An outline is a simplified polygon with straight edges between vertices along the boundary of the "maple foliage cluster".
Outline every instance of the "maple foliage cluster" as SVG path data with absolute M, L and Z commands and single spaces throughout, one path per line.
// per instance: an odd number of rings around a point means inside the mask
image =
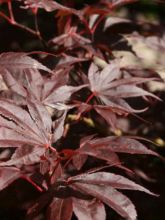
M 84 4 L 81 9 L 77 9 L 74 1 L 64 1 L 64 4 L 51 0 L 19 0 L 20 10 L 27 10 L 36 17 L 41 9 L 49 13 L 54 13 L 54 17 L 57 27 L 57 35 L 45 42 L 37 24 L 36 29 L 32 29 L 16 21 L 12 7 L 16 1 L 0 1 L 0 2 L 7 5 L 9 14 L 0 10 L 0 16 L 16 27 L 28 32 L 38 39 L 46 49 L 42 51 L 22 52 L 8 52 L 0 54 L 0 80 L 1 84 L 0 103 L 0 190 L 4 189 L 18 179 L 24 179 L 34 186 L 41 194 L 39 198 L 26 206 L 26 219 L 33 219 L 45 210 L 44 219 L 53 220 L 70 220 L 74 214 L 80 220 L 106 220 L 105 205 L 109 206 L 125 219 L 135 220 L 137 216 L 136 210 L 130 199 L 119 191 L 123 190 L 138 190 L 153 195 L 149 190 L 127 178 L 109 171 L 112 167 L 120 170 L 124 173 L 131 172 L 121 161 L 120 154 L 144 154 L 160 156 L 155 152 L 143 145 L 138 137 L 124 136 L 117 136 L 115 132 L 118 128 L 118 118 L 125 118 L 131 115 L 138 118 L 137 114 L 146 111 L 147 107 L 140 109 L 136 109 L 129 103 L 129 99 L 139 97 L 149 104 L 149 100 L 161 100 L 147 89 L 146 83 L 158 80 L 161 65 L 160 60 L 155 66 L 145 65 L 133 42 L 140 40 L 151 49 L 158 50 L 165 48 L 164 40 L 160 40 L 155 36 L 144 37 L 136 33 L 128 35 L 120 34 L 116 41 L 123 41 L 132 46 L 132 51 L 125 51 L 134 62 L 126 60 L 123 54 L 115 50 L 113 45 L 101 38 L 97 39 L 96 33 L 99 28 L 102 36 L 115 25 L 120 23 L 124 24 L 131 23 L 129 19 L 118 17 L 113 14 L 120 6 L 136 2 L 136 0 L 103 0 L 97 1 L 93 4 Z M 65 143 L 72 131 L 72 126 L 82 124 L 83 121 L 87 129 L 80 134 L 75 135 L 77 144 L 72 143 L 66 147 Z M 46 66 L 41 62 L 46 57 L 57 61 L 53 68 L 49 66 L 49 61 Z M 101 135 L 95 125 L 106 126 L 109 130 L 107 134 Z M 33 57 L 38 55 L 40 61 Z M 90 127 L 94 128 L 91 133 Z

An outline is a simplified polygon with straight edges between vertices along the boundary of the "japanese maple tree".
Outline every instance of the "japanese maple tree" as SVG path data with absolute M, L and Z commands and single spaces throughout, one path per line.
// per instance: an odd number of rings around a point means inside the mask
M 144 59 L 134 42 L 139 40 L 151 50 L 161 49 L 164 53 L 165 45 L 164 38 L 160 39 L 156 36 L 152 37 L 147 37 L 134 33 L 114 33 L 121 38 L 117 38 L 115 44 L 119 44 L 121 40 L 130 45 L 131 49 L 121 51 L 114 48 L 113 43 L 105 41 L 103 36 L 115 25 L 131 23 L 133 21 L 118 16 L 114 13 L 122 6 L 136 2 L 136 0 L 99 0 L 94 3 L 87 4 L 77 7 L 76 1 L 31 0 L 13 1 L 0 1 L 6 10 L 0 10 L 0 16 L 14 26 L 28 32 L 43 45 L 42 51 L 3 52 L 0 56 L 0 83 L 1 87 L 0 100 L 0 190 L 4 189 L 18 179 L 24 179 L 34 186 L 34 188 L 40 192 L 40 196 L 26 205 L 26 219 L 35 219 L 42 212 L 42 219 L 53 220 L 70 220 L 75 215 L 78 220 L 106 220 L 105 204 L 124 218 L 131 220 L 137 219 L 137 213 L 134 205 L 128 197 L 120 192 L 120 190 L 130 190 L 141 191 L 156 197 L 154 193 L 126 177 L 127 173 L 132 172 L 121 159 L 124 154 L 144 154 L 159 157 L 156 152 L 144 145 L 145 138 L 128 135 L 116 135 L 120 128 L 118 118 L 127 118 L 131 115 L 140 118 L 138 114 L 147 110 L 150 100 L 160 101 L 159 97 L 148 90 L 147 83 L 153 81 L 161 81 L 160 73 L 164 67 L 164 62 L 163 58 L 154 65 L 145 66 Z M 45 40 L 44 35 L 41 31 L 36 19 L 42 19 L 40 12 L 52 14 L 56 27 L 52 38 Z M 35 30 L 17 21 L 13 7 L 16 3 L 19 10 L 26 10 L 35 17 Z M 143 109 L 137 109 L 131 105 L 130 98 L 135 101 L 137 97 L 148 103 Z M 76 141 L 71 140 L 74 125 L 81 127 L 82 122 L 86 127 L 85 131 L 79 132 L 75 135 Z M 113 169 L 118 170 L 124 174 L 113 173 Z M 54 59 L 54 65 L 49 65 L 49 60 Z M 97 126 L 101 129 L 107 129 L 106 132 L 101 132 Z M 129 54 L 131 59 L 126 59 Z M 43 64 L 46 59 L 48 64 Z

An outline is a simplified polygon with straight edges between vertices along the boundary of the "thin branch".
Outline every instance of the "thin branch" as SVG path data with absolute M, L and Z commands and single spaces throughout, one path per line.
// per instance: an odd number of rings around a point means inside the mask
M 10 21 L 11 19 L 12 24 L 15 24 L 15 20 L 13 12 L 12 5 L 11 1 L 8 1 L 7 4 L 8 4 L 8 8 L 10 16 Z
M 6 20 L 11 24 L 11 19 L 6 15 L 2 12 L 0 12 L 0 16 L 4 18 Z
M 30 28 L 19 23 L 17 23 L 14 19 L 14 23 L 13 24 L 13 20 L 2 12 L 0 12 L 0 16 L 3 17 L 7 22 L 8 20 L 8 23 L 20 28 L 21 29 L 22 29 L 38 37 L 38 35 L 36 31 Z
M 41 35 L 41 33 L 39 29 L 38 22 L 37 15 L 35 12 L 34 17 L 35 29 L 38 36 L 41 41 L 43 41 L 43 39 Z
M 23 25 L 16 22 L 14 25 L 32 34 L 38 37 L 38 36 L 37 32 L 32 29 L 28 27 Z

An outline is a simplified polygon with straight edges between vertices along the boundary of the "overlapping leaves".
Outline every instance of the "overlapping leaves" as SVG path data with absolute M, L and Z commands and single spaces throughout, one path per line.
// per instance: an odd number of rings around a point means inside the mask
M 64 219 L 71 219 L 72 213 L 73 211 L 79 220 L 86 219 L 93 220 L 106 219 L 105 209 L 103 203 L 109 206 L 122 216 L 131 220 L 135 220 L 137 215 L 135 208 L 131 201 L 127 197 L 116 189 L 134 190 L 138 190 L 152 195 L 154 194 L 145 188 L 122 176 L 111 173 L 103 172 L 99 172 L 91 173 L 90 172 L 67 178 L 69 179 L 60 180 L 63 187 L 66 191 L 61 195 L 61 198 L 53 198 L 53 199 L 47 211 L 47 218 L 50 220 L 55 219 L 59 220 Z M 58 181 L 54 188 L 50 189 L 47 194 L 42 196 L 37 202 L 33 204 L 33 208 L 29 209 L 29 217 L 40 210 L 42 206 L 41 200 L 42 202 L 43 198 L 45 202 L 51 199 L 52 195 L 60 197 L 58 185 Z M 60 209 L 60 212 L 55 212 L 56 209 Z M 73 198 L 69 197 L 71 192 L 72 197 Z M 75 195 L 79 194 L 79 198 Z M 94 197 L 92 200 L 91 196 Z M 52 191 L 52 194 L 49 193 Z
M 116 166 L 122 168 L 124 167 L 120 166 L 121 163 L 117 154 L 115 153 L 119 153 L 140 154 L 146 154 L 158 156 L 159 155 L 155 152 L 151 150 L 146 148 L 143 144 L 136 140 L 128 137 L 119 137 L 111 136 L 103 138 L 93 138 L 93 136 L 90 136 L 82 141 L 78 150 L 77 148 L 77 152 L 73 157 L 73 164 L 76 165 L 76 168 L 79 169 L 83 166 L 87 159 L 87 156 L 91 156 L 105 161 L 109 164 L 113 166 Z
M 122 110 L 129 113 L 132 112 L 139 112 L 142 110 L 136 110 L 131 107 L 123 98 L 150 96 L 155 98 L 158 99 L 158 97 L 139 87 L 137 85 L 151 80 L 153 79 L 146 78 L 134 77 L 121 79 L 122 74 L 119 67 L 119 61 L 117 60 L 115 61 L 114 61 L 108 65 L 100 72 L 98 68 L 95 64 L 91 64 L 90 68 L 89 69 L 88 76 L 90 84 L 90 88 L 94 95 L 100 99 L 103 104 L 109 106 L 113 109 L 118 109 L 122 111 Z
M 1 134 L 0 141 L 1 147 L 18 147 L 19 145 L 26 144 L 37 145 L 41 146 L 45 145 L 49 145 L 51 141 L 51 127 L 52 121 L 50 115 L 44 106 L 39 103 L 33 103 L 29 101 L 28 101 L 27 105 L 29 113 L 25 110 L 11 102 L 12 101 L 4 100 L 0 100 L 0 108 L 1 120 L 0 122 L 1 128 L 0 136 Z
M 26 7 L 37 10 L 41 8 L 49 12 L 58 11 L 56 15 L 58 32 L 62 34 L 52 39 L 53 46 L 65 47 L 68 54 L 63 54 L 66 60 L 61 59 L 55 69 L 51 70 L 25 53 L 4 53 L 0 55 L 0 72 L 3 84 L 6 89 L 1 95 L 0 102 L 0 147 L 2 151 L 9 150 L 5 157 L 1 157 L 0 168 L 0 191 L 22 176 L 30 178 L 34 186 L 40 185 L 45 191 L 37 201 L 28 209 L 27 214 L 30 219 L 41 212 L 43 208 L 48 207 L 46 214 L 48 220 L 68 220 L 72 218 L 73 211 L 79 220 L 105 220 L 106 216 L 104 204 L 109 206 L 126 219 L 135 220 L 137 215 L 134 205 L 130 200 L 118 190 L 137 190 L 153 195 L 153 193 L 123 176 L 106 172 L 98 172 L 99 168 L 93 166 L 89 172 L 84 172 L 83 166 L 91 156 L 104 163 L 100 168 L 115 166 L 119 168 L 128 169 L 121 164 L 118 153 L 158 155 L 138 141 L 130 137 L 124 137 L 109 136 L 102 138 L 95 138 L 95 135 L 87 136 L 88 130 L 83 134 L 84 138 L 76 137 L 80 139 L 80 147 L 73 150 L 71 145 L 68 150 L 59 141 L 57 151 L 52 145 L 60 139 L 65 131 L 66 138 L 71 127 L 69 122 L 65 128 L 65 120 L 69 110 L 77 114 L 74 108 L 78 108 L 78 118 L 75 123 L 79 123 L 81 116 L 93 109 L 108 122 L 112 129 L 116 128 L 117 115 L 125 116 L 129 113 L 141 112 L 145 109 L 136 110 L 131 107 L 125 99 L 137 97 L 151 97 L 158 100 L 158 97 L 143 89 L 142 84 L 155 79 L 151 78 L 133 77 L 127 73 L 127 65 L 121 70 L 120 60 L 115 59 L 108 61 L 112 51 L 103 43 L 95 45 L 94 34 L 102 18 L 111 10 L 123 4 L 134 2 L 134 0 L 99 1 L 95 6 L 85 6 L 83 10 L 77 10 L 51 0 L 24 0 Z M 105 20 L 104 31 L 115 23 L 128 22 L 124 19 L 115 17 Z M 75 25 L 78 19 L 74 17 L 74 26 L 72 22 L 72 14 L 80 18 L 85 29 L 80 28 Z M 95 56 L 92 63 L 87 74 L 86 63 L 84 67 L 79 63 L 86 60 L 90 61 Z M 151 37 L 149 44 L 155 43 L 154 47 L 158 48 L 159 42 Z M 89 92 L 93 92 L 85 103 L 84 98 Z M 36 181 L 36 163 L 38 173 L 41 178 Z M 97 14 L 92 24 L 88 24 L 93 19 L 89 16 Z M 65 24 L 64 32 L 59 25 Z M 81 91 L 73 97 L 72 95 L 82 89 L 86 92 Z M 104 63 L 99 66 L 97 58 Z M 164 49 L 164 45 L 162 40 L 160 49 Z M 25 170 L 30 166 L 30 172 Z M 22 100 L 18 103 L 18 97 Z M 104 66 L 103 70 L 98 68 Z M 40 171 L 38 168 L 40 162 Z
M 131 220 L 136 219 L 136 211 L 133 204 L 132 203 L 128 198 L 118 191 L 115 189 L 120 189 L 137 190 L 152 194 L 150 191 L 139 185 L 133 182 L 122 176 L 105 172 L 98 172 L 94 173 L 89 173 L 80 175 L 70 178 L 69 182 L 73 181 L 72 185 L 77 188 L 77 189 L 93 196 L 100 200 L 112 208 L 122 216 Z M 79 213 L 81 217 L 81 212 L 84 216 L 83 209 L 82 207 L 82 212 L 80 208 Z M 101 211 L 102 215 L 102 219 L 105 219 L 103 210 Z M 93 208 L 95 207 L 91 205 L 92 209 Z M 97 216 L 96 219 L 98 219 Z
M 48 71 L 49 69 L 36 61 L 27 56 L 23 63 L 22 60 L 21 54 L 13 54 L 14 58 L 11 65 L 11 61 L 8 62 L 9 57 L 12 58 L 12 54 L 4 54 L 2 55 L 8 59 L 3 59 L 2 64 L 3 68 L 1 72 L 3 78 L 8 88 L 17 94 L 25 98 L 28 96 L 32 101 L 36 100 L 48 106 L 55 107 L 59 103 L 64 103 L 69 100 L 72 94 L 73 93 L 87 86 L 88 85 L 72 86 L 66 85 L 68 80 L 68 70 L 60 70 L 54 74 L 49 78 L 44 78 L 37 69 L 42 69 Z M 16 70 L 18 70 L 16 76 L 9 70 L 14 64 Z M 26 63 L 26 59 L 32 62 Z M 15 62 L 15 57 L 18 57 Z

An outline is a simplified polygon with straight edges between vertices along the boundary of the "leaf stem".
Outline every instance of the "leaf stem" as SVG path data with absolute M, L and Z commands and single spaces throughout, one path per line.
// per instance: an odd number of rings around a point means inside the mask
M 91 32 L 93 35 L 95 31 L 99 24 L 103 19 L 105 16 L 106 15 L 101 15 L 97 20 L 91 30 Z
M 8 20 L 8 24 L 9 23 L 16 26 L 16 27 L 20 27 L 19 28 L 24 30 L 38 37 L 38 33 L 32 29 L 28 27 L 18 23 L 14 20 L 11 20 L 13 19 L 9 17 L 2 12 L 0 12 L 0 16 L 3 17 L 7 22 Z
M 8 4 L 8 8 L 10 16 L 11 23 L 14 24 L 15 24 L 15 20 L 12 8 L 12 4 L 11 1 L 8 1 L 7 4 Z
M 91 99 L 95 96 L 95 95 L 94 91 L 87 99 L 85 103 L 88 104 Z
M 28 177 L 26 176 L 22 176 L 21 178 L 26 180 L 28 182 L 32 184 L 38 191 L 43 192 L 43 189 L 39 186 L 33 181 Z

